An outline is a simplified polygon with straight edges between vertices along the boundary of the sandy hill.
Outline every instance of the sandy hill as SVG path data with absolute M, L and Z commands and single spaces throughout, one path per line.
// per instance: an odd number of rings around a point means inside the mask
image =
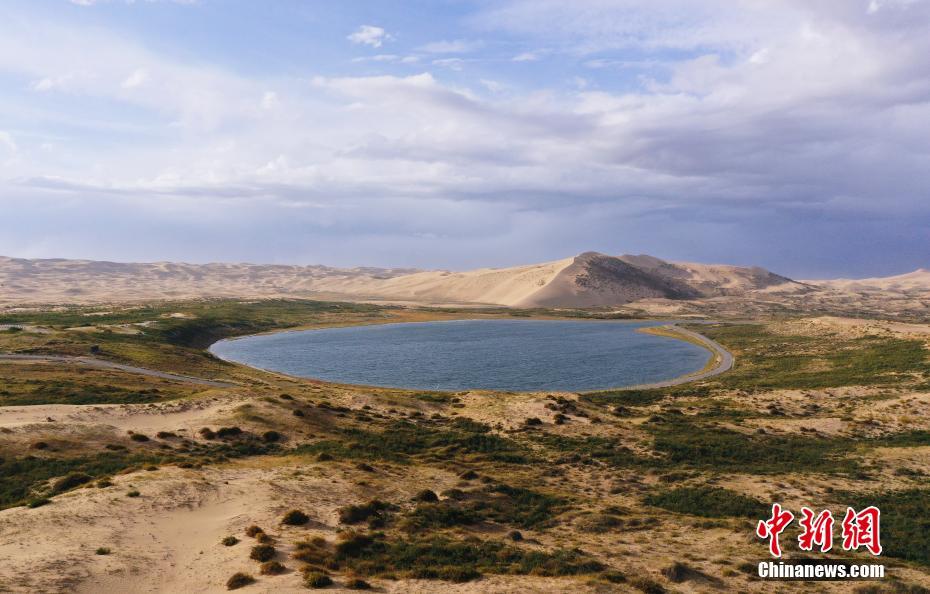
M 809 281 L 813 284 L 837 290 L 860 292 L 886 292 L 909 293 L 930 293 L 930 271 L 922 268 L 909 273 L 886 277 L 858 279 L 840 279 L 824 281 Z
M 681 300 L 732 295 L 739 296 L 774 288 L 801 289 L 805 286 L 760 268 L 669 262 L 646 255 L 611 256 L 588 251 L 575 257 L 546 263 L 498 269 L 483 269 L 461 272 L 366 268 L 342 269 L 320 266 L 258 265 L 249 264 L 119 263 L 82 260 L 35 260 L 0 258 L 0 303 L 45 303 L 119 301 L 203 297 L 325 297 L 361 300 L 385 300 L 435 304 L 484 304 L 525 307 L 595 307 L 619 305 L 651 298 Z

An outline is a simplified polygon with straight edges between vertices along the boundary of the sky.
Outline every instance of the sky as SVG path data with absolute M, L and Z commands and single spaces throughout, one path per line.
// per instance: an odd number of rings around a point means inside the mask
M 123 261 L 245 262 L 458 269 L 507 266 L 564 258 L 585 251 L 651 254 L 665 259 L 763 266 L 798 279 L 895 275 L 930 264 L 930 0 L 133 0 L 4 0 L 0 6 L 0 255 L 33 258 L 81 258 Z

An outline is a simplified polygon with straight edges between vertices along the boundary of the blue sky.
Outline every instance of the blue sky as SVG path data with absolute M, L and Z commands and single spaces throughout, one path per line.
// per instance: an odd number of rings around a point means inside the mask
M 586 0 L 408 1 L 186 0 L 5 0 L 0 15 L 0 255 L 137 261 L 172 260 L 466 268 L 538 262 L 589 250 L 611 253 L 648 253 L 669 259 L 761 265 L 798 278 L 884 275 L 930 266 L 930 2 L 926 0 Z

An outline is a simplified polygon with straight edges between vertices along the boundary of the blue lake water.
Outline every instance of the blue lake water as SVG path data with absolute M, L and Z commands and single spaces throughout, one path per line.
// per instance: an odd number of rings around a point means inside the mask
M 453 321 L 375 325 L 287 332 L 220 341 L 211 347 L 211 352 L 224 359 L 291 375 L 344 383 L 427 390 L 487 389 L 509 391 L 582 391 L 642 384 L 670 379 L 702 369 L 712 356 L 706 349 L 688 342 L 636 332 L 638 328 L 662 324 L 658 322 L 511 320 L 463 320 Z

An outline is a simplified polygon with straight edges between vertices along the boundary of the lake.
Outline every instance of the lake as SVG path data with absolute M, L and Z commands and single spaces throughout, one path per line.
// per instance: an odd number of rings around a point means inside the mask
M 700 346 L 680 340 L 636 332 L 639 328 L 662 325 L 666 322 L 511 320 L 461 320 L 453 321 L 389 324 L 284 332 L 219 341 L 209 349 L 219 358 L 285 374 L 342 383 L 425 390 L 582 391 L 628 386 L 663 381 L 700 370 L 711 359 L 711 353 Z

